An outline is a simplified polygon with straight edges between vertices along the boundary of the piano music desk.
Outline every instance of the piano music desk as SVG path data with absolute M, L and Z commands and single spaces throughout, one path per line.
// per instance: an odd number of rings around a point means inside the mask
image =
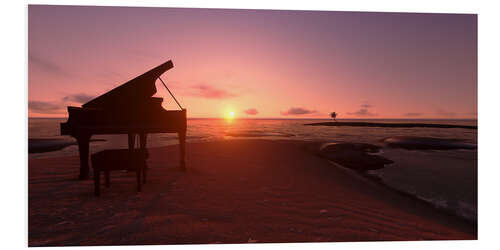
M 100 196 L 100 173 L 104 171 L 106 180 L 106 187 L 109 187 L 110 181 L 110 172 L 117 170 L 127 170 L 136 172 L 137 186 L 137 191 L 141 192 L 141 174 L 142 176 L 142 182 L 146 184 L 146 175 L 147 167 L 146 160 L 148 157 L 148 153 L 146 149 L 116 149 L 112 150 L 105 150 L 92 154 L 91 161 L 94 172 L 94 196 Z

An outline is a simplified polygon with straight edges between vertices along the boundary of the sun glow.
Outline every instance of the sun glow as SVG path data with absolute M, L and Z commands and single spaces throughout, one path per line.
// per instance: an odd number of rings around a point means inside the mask
M 235 112 L 231 110 L 227 111 L 226 111 L 225 115 L 225 119 L 228 120 L 233 120 L 235 117 Z

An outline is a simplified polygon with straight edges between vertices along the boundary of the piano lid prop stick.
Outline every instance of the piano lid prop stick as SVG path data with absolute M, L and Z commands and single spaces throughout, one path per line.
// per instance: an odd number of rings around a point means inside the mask
M 175 97 L 169 89 L 161 78 L 160 76 L 159 78 L 160 80 L 171 96 L 172 96 L 174 100 L 181 109 L 182 110 L 183 110 L 182 106 L 181 106 Z

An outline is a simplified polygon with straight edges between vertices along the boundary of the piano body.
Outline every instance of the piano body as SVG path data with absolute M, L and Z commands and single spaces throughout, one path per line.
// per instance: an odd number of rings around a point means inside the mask
M 177 133 L 179 137 L 181 168 L 185 168 L 185 143 L 187 123 L 186 116 L 186 110 L 179 105 L 180 110 L 166 110 L 161 106 L 163 98 L 152 97 L 156 92 L 155 81 L 165 72 L 174 66 L 170 60 L 84 104 L 80 107 L 68 106 L 68 121 L 60 124 L 61 135 L 69 135 L 75 138 L 78 142 L 80 161 L 80 172 L 79 179 L 87 179 L 89 175 L 89 142 L 92 135 L 103 134 L 128 134 L 128 148 L 134 148 L 136 135 L 138 136 L 140 148 L 146 148 L 147 133 Z M 177 100 L 172 96 L 178 105 Z

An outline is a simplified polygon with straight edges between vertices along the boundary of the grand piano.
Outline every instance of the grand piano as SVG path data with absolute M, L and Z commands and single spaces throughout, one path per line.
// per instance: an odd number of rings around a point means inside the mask
M 80 170 L 79 179 L 87 179 L 89 175 L 89 167 L 88 163 L 89 153 L 89 142 L 92 135 L 105 134 L 128 134 L 128 148 L 133 149 L 136 144 L 136 137 L 138 137 L 139 147 L 144 149 L 146 146 L 148 133 L 177 133 L 179 138 L 180 152 L 180 167 L 185 169 L 185 143 L 187 123 L 186 118 L 186 110 L 178 102 L 160 77 L 165 72 L 173 67 L 173 63 L 169 60 L 139 76 L 93 99 L 79 107 L 68 106 L 68 121 L 60 124 L 61 135 L 69 135 L 75 138 L 78 142 L 80 162 Z M 166 110 L 161 106 L 163 98 L 152 97 L 156 92 L 155 82 L 159 79 L 179 106 L 180 110 Z

